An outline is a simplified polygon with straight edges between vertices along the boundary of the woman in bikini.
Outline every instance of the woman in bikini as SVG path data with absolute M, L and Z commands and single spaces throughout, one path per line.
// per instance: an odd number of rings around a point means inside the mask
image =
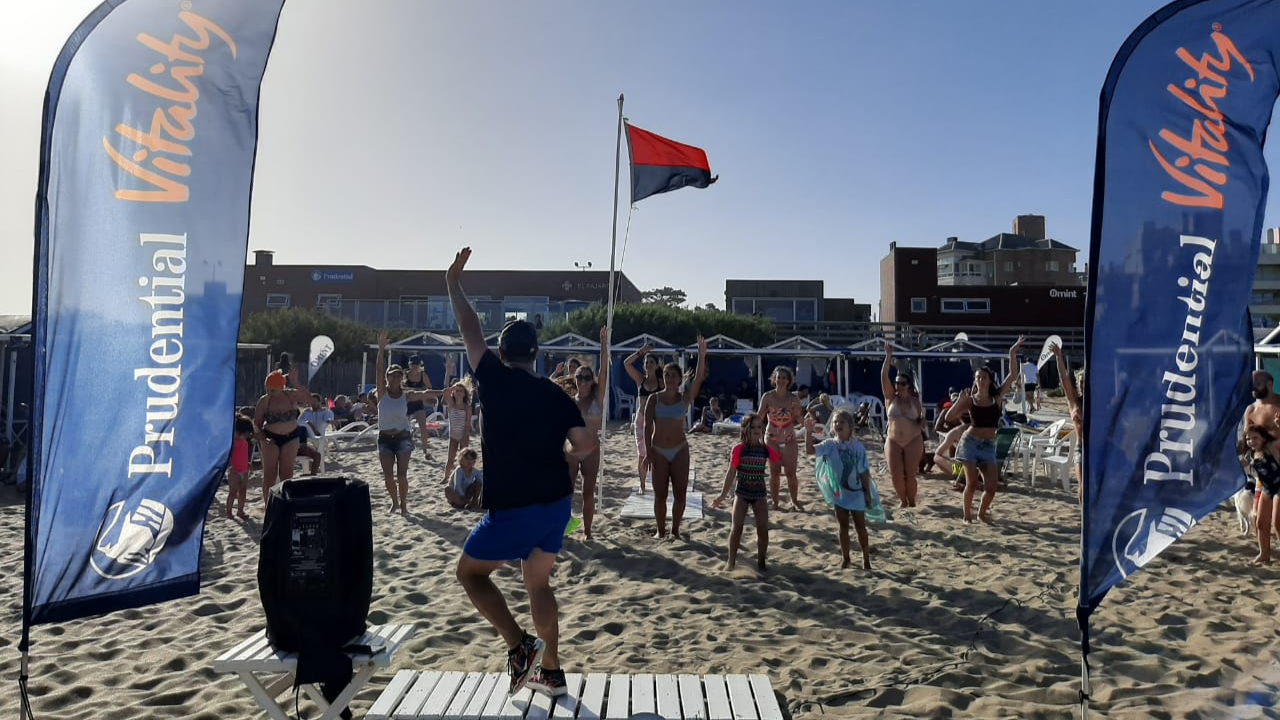
M 998 482 L 998 467 L 996 463 L 996 435 L 1002 413 L 1001 396 L 1011 388 L 1018 375 L 1016 369 L 1017 352 L 1026 338 L 1020 337 L 1010 350 L 1009 355 L 1011 371 L 1002 384 L 996 386 L 993 372 L 987 367 L 981 367 L 974 374 L 974 386 L 962 391 L 959 399 L 947 412 L 948 421 L 960 419 L 967 411 L 970 417 L 970 427 L 962 435 L 956 457 L 964 467 L 966 483 L 963 495 L 963 518 L 966 523 L 972 522 L 972 500 L 980 483 L 984 487 L 978 515 L 982 522 L 990 524 L 989 510 L 996 494 Z
M 603 327 L 600 332 L 600 355 L 599 364 L 600 372 L 597 377 L 588 365 L 580 364 L 573 376 L 576 386 L 574 398 L 584 418 L 588 430 L 599 435 L 603 424 L 603 410 L 608 386 L 609 366 L 608 329 Z M 596 449 L 585 458 L 579 459 L 570 454 L 565 454 L 568 461 L 571 481 L 575 483 L 580 472 L 582 478 L 582 515 L 585 538 L 590 540 L 592 536 L 596 485 L 601 465 L 601 451 L 598 441 Z
M 651 355 L 653 346 L 650 342 L 624 360 L 624 366 L 629 376 L 637 384 L 637 399 L 634 426 L 638 457 L 637 465 L 641 495 L 646 491 L 646 477 L 651 468 L 651 463 L 647 453 L 647 440 L 645 410 L 649 396 L 659 391 L 662 387 L 662 379 L 660 375 L 660 364 L 657 358 Z M 643 357 L 644 374 L 634 367 L 634 362 Z
M 759 407 L 767 422 L 766 443 L 775 450 L 781 458 L 781 462 L 770 462 L 771 510 L 780 511 L 780 482 L 782 471 L 786 472 L 789 492 L 793 509 L 801 511 L 805 510 L 798 498 L 798 485 L 797 466 L 799 450 L 795 429 L 797 424 L 803 422 L 804 408 L 798 397 L 789 390 L 795 379 L 792 371 L 788 367 L 778 366 L 770 376 L 775 388 L 766 392 L 761 398 Z
M 644 407 L 647 453 L 653 466 L 654 508 L 657 528 L 654 537 L 660 539 L 666 537 L 666 503 L 669 486 L 674 490 L 671 530 L 672 537 L 679 537 L 679 528 L 684 512 L 689 478 L 690 456 L 686 431 L 689 407 L 698 395 L 707 373 L 707 343 L 700 334 L 698 340 L 699 355 L 696 372 L 688 387 L 681 391 L 683 377 L 680 367 L 673 363 L 666 364 L 662 374 L 664 384 L 661 391 L 650 394 Z
M 926 426 L 926 421 L 923 406 L 909 373 L 900 371 L 891 383 L 890 375 L 893 353 L 892 345 L 885 343 L 885 357 L 881 371 L 882 391 L 885 403 L 888 426 L 884 447 L 884 451 L 895 491 L 899 499 L 901 508 L 917 506 L 917 474 L 925 445 L 923 436 Z
M 376 391 L 379 430 L 377 442 L 379 458 L 384 477 L 384 482 L 391 501 L 390 511 L 407 515 L 407 467 L 414 447 L 410 425 L 409 404 L 414 401 L 435 403 L 440 393 L 432 390 L 409 390 L 404 387 L 405 371 L 398 365 L 386 366 L 386 349 L 390 339 L 385 332 L 379 335 L 378 342 L 379 349 L 375 369 Z
M 265 382 L 266 392 L 256 404 L 253 423 L 261 454 L 263 471 L 263 498 L 264 504 L 268 501 L 270 492 L 277 479 L 283 482 L 292 478 L 299 446 L 298 431 L 298 407 L 309 403 L 310 395 L 305 389 L 297 387 L 296 370 L 291 370 L 288 376 L 277 369 L 267 376 Z

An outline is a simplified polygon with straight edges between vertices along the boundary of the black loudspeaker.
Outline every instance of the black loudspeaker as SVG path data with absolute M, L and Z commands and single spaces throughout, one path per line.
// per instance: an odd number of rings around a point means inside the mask
M 277 649 L 294 652 L 340 650 L 348 641 L 364 632 L 372 594 L 372 515 L 368 484 L 350 478 L 317 476 L 286 481 L 273 488 L 265 517 L 258 570 L 259 589 L 267 624 L 267 637 Z

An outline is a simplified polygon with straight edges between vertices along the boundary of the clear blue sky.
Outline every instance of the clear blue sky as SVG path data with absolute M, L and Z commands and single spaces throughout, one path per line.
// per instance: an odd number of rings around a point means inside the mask
M 260 140 L 249 249 L 275 249 L 278 263 L 363 264 L 380 268 L 443 268 L 461 244 L 473 245 L 475 268 L 572 268 L 575 262 L 609 263 L 617 94 L 626 93 L 626 116 L 639 126 L 706 149 L 719 182 L 707 190 L 685 189 L 638 203 L 623 269 L 642 289 L 668 285 L 686 290 L 693 302 L 723 304 L 725 278 L 823 279 L 829 295 L 877 304 L 880 264 L 890 243 L 937 247 L 948 235 L 976 241 L 1009 229 L 1015 214 L 1044 214 L 1050 236 L 1081 249 L 1080 267 L 1086 262 L 1099 92 L 1111 60 L 1128 33 L 1163 3 L 1105 0 L 1048 3 L 1014 0 L 775 3 L 752 1 L 626 3 L 612 1 L 468 2 L 295 0 L 287 1 L 262 92 Z M 41 103 L 50 67 L 65 38 L 96 2 L 62 0 L 0 9 L 0 229 L 7 279 L 0 287 L 0 312 L 25 312 L 30 306 L 30 265 Z M 1272 201 L 1267 225 L 1280 220 Z

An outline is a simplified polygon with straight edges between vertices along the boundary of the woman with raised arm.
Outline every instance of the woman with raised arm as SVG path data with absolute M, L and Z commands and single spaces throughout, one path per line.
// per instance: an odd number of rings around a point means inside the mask
M 424 364 L 419 355 L 414 354 L 409 357 L 408 361 L 409 365 L 403 376 L 403 386 L 410 390 L 430 390 L 432 387 L 430 379 L 425 370 Z M 433 461 L 428 447 L 427 417 L 434 412 L 434 405 L 428 408 L 425 402 L 411 400 L 408 404 L 408 413 L 411 419 L 417 423 L 422 443 L 424 458 L 428 462 Z M 445 388 L 449 385 L 448 371 L 446 369 Z
M 634 427 L 638 456 L 637 466 L 641 495 L 646 491 L 646 477 L 651 467 L 651 460 L 647 454 L 647 440 L 645 412 L 648 397 L 662 389 L 662 380 L 660 376 L 660 364 L 657 358 L 651 355 L 654 346 L 650 342 L 626 358 L 623 365 L 631 379 L 636 383 L 637 389 Z M 643 357 L 644 370 L 643 374 L 634 367 L 634 362 Z
M 780 510 L 780 481 L 782 470 L 786 472 L 791 503 L 796 510 L 805 510 L 798 498 L 798 485 L 797 466 L 799 449 L 795 427 L 803 422 L 804 408 L 797 395 L 790 391 L 794 381 L 793 370 L 783 366 L 777 366 L 770 377 L 775 388 L 763 394 L 760 400 L 759 411 L 765 416 L 767 423 L 766 443 L 775 450 L 781 458 L 781 462 L 770 462 L 771 509 Z
M 1076 469 L 1078 480 L 1078 501 L 1082 502 L 1083 486 L 1084 479 L 1082 469 L 1083 445 L 1084 439 L 1082 406 L 1083 372 L 1080 376 L 1080 386 L 1078 390 L 1069 369 L 1061 347 L 1054 342 L 1049 346 L 1055 357 L 1060 382 L 1068 405 L 1069 415 L 1076 437 L 1077 447 L 1082 449 L 1077 455 Z
M 686 430 L 688 424 L 687 417 L 692 402 L 698 395 L 707 373 L 707 343 L 700 334 L 697 339 L 699 351 L 698 364 L 692 380 L 682 392 L 683 373 L 678 365 L 669 362 L 663 369 L 663 389 L 649 395 L 644 408 L 647 452 L 653 466 L 654 510 L 657 525 L 654 538 L 666 538 L 666 501 L 669 488 L 674 491 L 671 528 L 672 537 L 679 537 L 679 529 L 685 507 L 689 479 L 690 455 Z
M 895 490 L 902 508 L 917 506 L 917 475 L 925 446 L 924 439 L 927 423 L 922 403 L 909 372 L 899 371 L 894 379 L 889 379 L 893 356 L 893 346 L 885 342 L 885 357 L 881 371 L 881 381 L 888 425 L 884 445 L 884 452 Z
M 379 430 L 377 442 L 378 453 L 386 488 L 391 501 L 390 511 L 407 515 L 407 468 L 414 447 L 410 422 L 409 404 L 414 402 L 434 404 L 440 393 L 432 390 L 409 390 L 404 387 L 405 370 L 399 365 L 386 366 L 386 349 L 390 341 L 386 332 L 382 332 L 377 340 L 379 348 L 375 367 L 376 397 Z
M 268 500 L 271 489 L 278 479 L 282 482 L 292 478 L 299 447 L 298 428 L 299 407 L 309 404 L 310 396 L 306 389 L 298 386 L 296 369 L 290 369 L 287 375 L 280 370 L 273 371 L 265 379 L 265 394 L 261 396 L 255 407 L 253 424 L 261 455 L 263 474 L 263 497 L 264 505 Z
M 573 377 L 576 387 L 574 398 L 585 420 L 587 429 L 598 437 L 603 425 L 606 394 L 608 388 L 610 360 L 608 342 L 608 328 L 600 328 L 600 345 L 599 374 L 595 375 L 588 364 L 579 364 Z M 583 528 L 586 539 L 591 540 L 595 505 L 595 491 L 601 467 L 601 449 L 599 444 L 586 458 L 579 459 L 570 454 L 565 455 L 568 461 L 571 480 L 575 483 L 578 475 L 582 475 L 582 508 Z
M 973 386 L 962 391 L 960 397 L 947 412 L 948 421 L 958 420 L 968 411 L 971 425 L 962 435 L 956 457 L 963 464 L 966 480 L 963 496 L 963 518 L 966 523 L 972 522 L 972 500 L 980 483 L 983 489 L 978 516 L 983 522 L 990 524 L 989 510 L 996 493 L 998 481 L 998 468 L 996 458 L 996 437 L 1002 412 L 1001 396 L 1010 389 L 1017 378 L 1017 352 L 1025 340 L 1022 336 L 1009 350 L 1010 373 L 998 387 L 991 369 L 985 366 L 975 370 Z

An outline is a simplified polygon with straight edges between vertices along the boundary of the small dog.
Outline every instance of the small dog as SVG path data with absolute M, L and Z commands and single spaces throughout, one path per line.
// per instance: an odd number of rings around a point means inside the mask
M 1253 478 L 1249 477 L 1246 486 L 1232 496 L 1232 500 L 1235 507 L 1239 530 L 1242 535 L 1247 535 L 1254 529 L 1255 517 L 1254 507 L 1255 491 Z

